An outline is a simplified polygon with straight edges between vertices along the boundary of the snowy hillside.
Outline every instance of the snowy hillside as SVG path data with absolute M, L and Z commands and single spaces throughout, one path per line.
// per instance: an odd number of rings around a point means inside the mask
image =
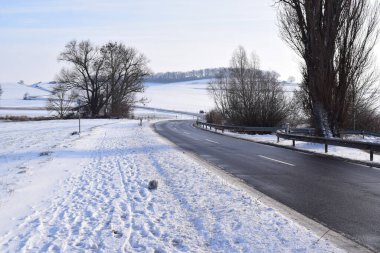
M 49 116 L 49 112 L 44 109 L 45 108 L 47 99 L 51 93 L 49 89 L 52 84 L 44 83 L 40 84 L 28 85 L 16 83 L 2 83 L 1 85 L 3 92 L 2 96 L 0 98 L 0 116 L 10 115 L 25 116 Z
M 138 94 L 139 98 L 145 97 L 149 101 L 145 105 L 148 107 L 197 113 L 201 110 L 208 110 L 213 107 L 213 100 L 208 94 L 207 87 L 209 79 L 202 80 L 167 84 L 146 83 L 146 91 L 142 94 Z M 49 116 L 48 112 L 44 110 L 34 110 L 46 107 L 46 101 L 49 96 L 54 84 L 44 82 L 31 85 L 13 84 L 6 83 L 2 84 L 3 94 L 0 99 L 0 116 L 11 115 L 42 116 Z M 137 114 L 147 115 L 147 113 L 142 113 L 141 109 L 136 112 Z M 29 100 L 23 100 L 25 94 L 28 94 Z M 33 110 L 22 110 L 22 108 L 35 109 Z M 18 110 L 10 110 L 13 108 L 18 108 Z
M 193 113 L 199 113 L 199 110 L 208 111 L 214 107 L 214 102 L 207 89 L 210 79 L 205 79 L 201 80 L 164 84 L 166 83 L 145 83 L 146 89 L 144 93 L 138 94 L 138 98 L 146 98 L 148 102 L 144 105 L 147 107 L 188 112 Z M 13 83 L 6 83 L 2 84 L 3 94 L 0 99 L 0 116 L 11 115 L 42 116 L 49 116 L 48 112 L 44 110 L 46 103 L 48 97 L 55 84 L 52 82 L 41 82 L 30 85 L 25 85 Z M 290 92 L 294 91 L 298 86 L 284 82 L 280 84 L 282 85 L 285 91 Z M 23 100 L 26 93 L 28 96 L 29 100 Z M 147 115 L 138 110 L 137 114 Z M 35 110 L 23 110 L 19 108 L 27 108 Z M 10 108 L 18 108 L 18 110 L 10 110 Z
M 14 83 L 2 83 L 1 86 L 3 90 L 3 94 L 0 98 L 0 107 L 30 107 L 34 108 L 39 107 L 45 107 L 46 103 L 46 100 L 51 93 L 47 90 L 39 89 L 38 86 L 30 86 L 22 84 Z M 28 95 L 28 100 L 24 100 L 24 95 Z

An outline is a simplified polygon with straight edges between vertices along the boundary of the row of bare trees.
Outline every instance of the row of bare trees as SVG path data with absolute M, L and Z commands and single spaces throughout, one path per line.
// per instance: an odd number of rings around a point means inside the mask
M 130 113 L 131 107 L 136 101 L 136 93 L 144 91 L 144 78 L 151 73 L 147 66 L 148 61 L 146 57 L 135 49 L 116 42 L 110 42 L 100 47 L 94 45 L 89 41 L 84 41 L 78 42 L 74 40 L 66 45 L 64 50 L 59 56 L 58 60 L 66 63 L 71 67 L 63 69 L 57 77 L 57 81 L 58 85 L 54 88 L 53 96 L 49 101 L 48 107 L 58 112 L 59 116 L 63 117 L 67 112 L 68 104 L 72 104 L 78 98 L 82 103 L 86 113 L 91 117 L 96 117 L 101 115 L 108 116 L 122 117 L 126 116 Z
M 219 74 L 209 85 L 209 90 L 214 99 L 216 106 L 216 111 L 210 112 L 213 114 L 207 115 L 210 120 L 219 120 L 222 118 L 230 124 L 250 126 L 271 126 L 280 124 L 288 116 L 290 109 L 290 105 L 278 80 L 279 75 L 274 72 L 269 72 L 260 70 L 258 57 L 253 54 L 249 57 L 246 51 L 243 47 L 239 47 L 234 52 L 231 60 L 230 67 L 223 70 Z M 219 112 L 221 117 L 217 116 Z
M 281 33 L 283 38 L 298 54 L 303 59 L 302 68 L 303 72 L 302 89 L 299 95 L 305 110 L 310 116 L 320 135 L 326 137 L 339 136 L 339 130 L 343 128 L 356 128 L 356 122 L 362 123 L 371 119 L 371 114 L 375 113 L 378 106 L 379 93 L 376 85 L 377 77 L 373 62 L 373 51 L 379 35 L 378 25 L 379 19 L 379 4 L 374 5 L 368 0 L 336 0 L 332 1 L 320 0 L 277 0 Z

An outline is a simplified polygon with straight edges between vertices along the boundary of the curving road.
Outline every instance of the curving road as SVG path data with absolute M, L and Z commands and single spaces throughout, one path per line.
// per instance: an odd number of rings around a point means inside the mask
M 380 169 L 354 164 L 331 158 L 327 158 L 304 153 L 246 141 L 201 130 L 192 126 L 193 121 L 166 121 L 154 124 L 157 132 L 182 148 L 192 152 L 239 178 L 243 179 L 246 183 L 274 199 L 315 220 L 338 232 L 342 233 L 361 244 L 375 251 L 380 253 Z

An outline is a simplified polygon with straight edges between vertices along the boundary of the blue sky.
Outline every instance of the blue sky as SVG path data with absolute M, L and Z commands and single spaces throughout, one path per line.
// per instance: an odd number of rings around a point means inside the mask
M 0 0 L 0 82 L 23 80 L 29 83 L 52 80 L 64 64 L 57 62 L 57 57 L 67 42 L 73 39 L 82 40 L 88 39 L 97 44 L 113 41 L 120 41 L 141 51 L 150 59 L 150 67 L 154 72 L 171 71 L 183 71 L 211 67 L 227 66 L 232 53 L 237 46 L 242 45 L 249 51 L 253 51 L 259 56 L 262 68 L 279 72 L 284 80 L 291 76 L 299 76 L 298 59 L 279 37 L 276 22 L 276 13 L 272 0 L 133 0 Z

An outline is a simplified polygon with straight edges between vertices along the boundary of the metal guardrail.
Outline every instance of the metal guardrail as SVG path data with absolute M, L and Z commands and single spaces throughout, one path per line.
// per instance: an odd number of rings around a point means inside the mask
M 213 127 L 216 132 L 219 130 L 223 133 L 226 130 L 231 130 L 236 132 L 247 133 L 257 132 L 262 133 L 266 133 L 271 132 L 269 133 L 274 133 L 279 130 L 283 129 L 285 128 L 273 127 L 253 127 L 235 126 L 221 125 L 208 123 L 197 121 L 196 123 L 197 125 L 207 129 L 210 128 L 210 131 Z
M 378 137 L 380 138 L 380 133 L 373 132 L 369 131 L 361 130 L 343 130 L 339 132 L 342 135 L 361 135 L 363 138 L 363 140 L 365 136 L 369 136 Z M 305 134 L 311 135 L 315 135 L 315 128 L 301 128 L 303 129 L 297 128 L 293 128 L 295 129 L 290 129 L 290 133 Z
M 360 141 L 345 140 L 336 138 L 327 138 L 308 136 L 277 131 L 276 136 L 277 134 L 277 140 L 279 143 L 280 138 L 290 140 L 294 141 L 293 142 L 293 146 L 295 146 L 295 141 L 300 141 L 307 142 L 324 144 L 325 146 L 325 153 L 328 153 L 328 145 L 338 146 L 352 148 L 357 149 L 366 150 L 370 152 L 370 161 L 373 161 L 373 157 L 374 151 L 380 151 L 380 144 L 378 143 L 372 143 Z
M 380 152 L 380 143 L 374 143 L 359 141 L 347 140 L 335 138 L 326 138 L 311 136 L 307 136 L 315 134 L 315 129 L 311 128 L 302 128 L 288 129 L 288 132 L 288 133 L 285 132 L 287 129 L 283 128 L 269 127 L 254 127 L 232 126 L 214 124 L 197 121 L 196 123 L 197 125 L 210 130 L 213 128 L 216 132 L 219 130 L 223 133 L 226 130 L 230 130 L 238 132 L 246 133 L 253 132 L 262 133 L 269 132 L 276 133 L 277 137 L 277 142 L 279 142 L 280 138 L 290 140 L 292 140 L 294 147 L 296 141 L 300 141 L 307 142 L 323 144 L 325 145 L 325 153 L 328 153 L 328 147 L 329 145 L 345 147 L 357 149 L 365 150 L 369 151 L 370 155 L 370 161 L 373 161 L 373 156 L 375 151 Z M 376 136 L 380 137 L 380 134 L 366 131 L 342 131 L 342 134 L 362 134 L 367 135 Z
M 362 135 L 364 139 L 364 136 L 369 136 L 380 137 L 380 133 L 378 133 L 362 130 L 345 130 L 340 132 L 342 133 L 340 134 L 347 135 Z

